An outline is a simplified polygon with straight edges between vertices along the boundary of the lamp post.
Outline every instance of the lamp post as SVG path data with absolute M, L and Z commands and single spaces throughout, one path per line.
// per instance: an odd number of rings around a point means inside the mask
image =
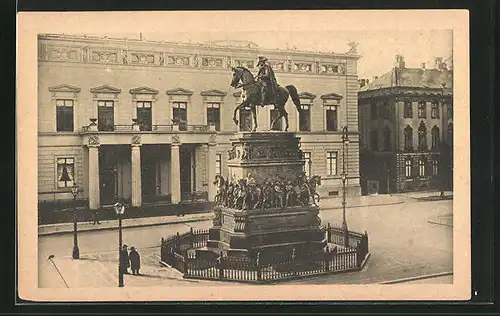
M 78 245 L 77 228 L 77 217 L 76 200 L 78 193 L 79 189 L 75 182 L 71 188 L 71 190 L 73 197 L 73 210 L 74 230 L 74 244 L 73 248 L 72 257 L 74 259 L 79 259 L 79 249 Z
M 441 105 L 442 110 L 441 117 L 441 122 L 442 140 L 440 140 L 440 142 L 445 140 L 445 126 L 444 111 L 445 97 L 444 97 L 446 86 L 446 82 L 442 82 L 441 84 L 442 88 L 441 90 L 442 94 L 441 102 L 442 106 Z M 441 187 L 440 188 L 440 197 L 444 199 L 444 177 L 441 176 L 440 179 L 439 183 Z M 438 154 L 440 155 L 440 159 L 442 159 L 443 153 L 441 152 Z M 439 171 L 443 173 L 443 170 Z M 440 146 L 441 148 L 444 146 Z
M 119 253 L 118 260 L 118 287 L 123 287 L 124 283 L 123 270 L 121 266 L 121 262 L 122 244 L 122 216 L 125 211 L 125 207 L 120 203 L 118 202 L 114 204 L 114 209 L 118 217 L 119 223 L 119 249 L 118 255 Z
M 342 207 L 343 213 L 342 224 L 342 228 L 344 235 L 344 246 L 347 247 L 349 246 L 348 233 L 348 228 L 346 220 L 346 207 L 347 203 L 346 196 L 346 183 L 347 179 L 346 160 L 346 150 L 349 143 L 347 126 L 345 126 L 342 131 L 342 172 L 341 176 L 342 182 Z

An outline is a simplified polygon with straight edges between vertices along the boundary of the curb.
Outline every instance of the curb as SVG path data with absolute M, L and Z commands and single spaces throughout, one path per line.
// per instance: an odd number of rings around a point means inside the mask
M 453 225 L 450 225 L 445 223 L 429 220 L 428 219 L 428 223 L 429 223 L 437 225 L 449 227 L 453 227 Z
M 187 219 L 178 221 L 170 222 L 156 222 L 140 224 L 123 225 L 122 227 L 123 229 L 130 228 L 145 227 L 165 225 L 181 224 L 185 223 L 201 221 L 210 220 L 212 216 L 211 212 L 210 215 L 206 215 L 202 217 L 194 219 Z M 113 226 L 107 227 L 94 227 L 88 228 L 78 229 L 78 232 L 99 231 L 109 230 L 113 230 L 118 228 L 118 224 L 114 224 Z M 68 234 L 73 233 L 73 227 L 68 229 L 61 230 L 59 231 L 55 231 L 39 232 L 37 236 L 43 236 L 63 234 Z
M 445 276 L 453 276 L 453 272 L 441 272 L 443 273 L 438 273 L 426 275 L 405 278 L 399 279 L 383 282 L 380 284 L 395 284 L 409 282 L 414 281 L 427 279 Z
M 378 204 L 361 205 L 347 206 L 345 207 L 347 208 L 356 208 L 371 207 L 380 206 L 393 205 L 402 204 L 406 202 L 404 201 L 399 201 L 395 202 L 386 203 Z M 338 209 L 342 209 L 342 206 L 337 206 L 333 207 L 321 208 L 321 210 L 329 210 Z

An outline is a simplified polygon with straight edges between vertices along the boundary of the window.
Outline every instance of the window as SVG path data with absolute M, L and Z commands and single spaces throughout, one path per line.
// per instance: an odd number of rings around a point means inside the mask
M 56 99 L 56 124 L 57 132 L 73 132 L 74 130 L 74 101 L 70 99 Z
M 74 158 L 57 158 L 57 187 L 60 188 L 68 188 L 73 186 L 74 182 Z
M 404 104 L 404 118 L 411 118 L 413 117 L 412 102 L 410 101 L 406 101 Z
M 440 138 L 440 132 L 438 127 L 436 126 L 434 126 L 431 131 L 432 139 L 432 149 L 434 149 L 435 150 L 439 148 Z
M 310 105 L 305 104 L 307 105 L 301 105 L 302 112 L 300 116 L 299 114 L 299 131 L 310 131 L 310 106 Z
M 448 114 L 447 112 L 448 118 L 449 119 L 453 119 L 453 108 L 452 104 L 448 104 L 447 108 Z
M 180 131 L 186 131 L 187 129 L 187 102 L 173 102 L 173 123 L 178 125 Z
M 333 151 L 328 151 L 327 154 L 327 169 L 328 175 L 337 175 L 337 152 Z
M 113 131 L 114 129 L 114 101 L 110 100 L 99 100 L 98 103 L 98 130 L 101 131 Z
M 413 150 L 413 129 L 408 125 L 404 130 L 404 150 L 407 151 Z
M 303 157 L 305 161 L 303 170 L 308 178 L 311 176 L 311 164 L 312 166 L 311 153 L 309 152 L 303 152 Z
M 220 131 L 220 103 L 208 103 L 207 106 L 207 121 L 208 125 L 215 125 L 215 127 L 216 131 Z
M 418 167 L 419 173 L 418 173 L 420 177 L 424 177 L 426 173 L 426 162 L 424 157 L 420 157 L 418 161 Z
M 434 119 L 438 119 L 440 117 L 439 112 L 439 105 L 438 101 L 433 101 L 431 105 L 431 118 Z
M 378 132 L 375 128 L 373 131 L 372 129 L 370 136 L 371 146 L 371 150 L 376 151 L 378 151 Z
M 370 106 L 371 120 L 376 120 L 377 118 L 377 104 L 375 103 L 371 103 Z
M 390 109 L 389 104 L 386 100 L 382 105 L 380 111 L 380 116 L 384 119 L 389 119 L 390 117 Z
M 326 112 L 326 130 L 329 131 L 337 131 L 338 126 L 338 122 L 337 117 L 338 116 L 337 111 L 337 106 L 325 106 Z
M 251 112 L 249 108 L 243 108 L 239 110 L 239 125 L 240 131 L 251 131 L 252 129 L 252 116 Z
M 216 175 L 221 175 L 222 173 L 221 174 L 222 168 L 222 155 L 220 154 L 216 154 Z
M 137 120 L 139 124 L 141 132 L 142 131 L 151 131 L 152 129 L 152 101 L 138 101 L 137 103 L 136 101 L 137 109 Z
M 421 122 L 418 129 L 418 149 L 422 151 L 427 150 L 427 144 L 426 140 L 427 136 L 427 130 L 426 126 L 424 122 Z
M 275 109 L 271 109 L 270 112 L 270 123 L 272 123 L 279 115 L 279 110 Z M 274 126 L 274 130 L 277 130 L 281 131 L 282 129 L 282 118 L 281 118 L 275 122 Z
M 410 178 L 412 175 L 412 161 L 410 157 L 409 157 L 405 159 L 405 177 Z
M 437 159 L 433 159 L 435 160 L 432 160 L 432 173 L 434 176 L 438 175 L 438 169 L 439 161 Z
M 391 131 L 389 127 L 387 126 L 386 126 L 383 132 L 383 141 L 384 151 L 390 151 L 392 150 L 391 137 Z
M 426 118 L 426 102 L 424 101 L 420 101 L 418 105 L 418 118 Z

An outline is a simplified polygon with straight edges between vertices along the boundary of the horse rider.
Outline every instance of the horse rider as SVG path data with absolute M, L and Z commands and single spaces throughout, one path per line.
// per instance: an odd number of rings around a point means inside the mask
M 266 96 L 268 91 L 270 91 L 273 98 L 273 103 L 275 98 L 275 92 L 277 89 L 277 81 L 273 70 L 271 66 L 265 62 L 269 60 L 265 57 L 259 55 L 257 65 L 259 69 L 256 80 L 261 83 L 261 99 L 262 101 L 261 106 L 264 107 L 266 102 Z

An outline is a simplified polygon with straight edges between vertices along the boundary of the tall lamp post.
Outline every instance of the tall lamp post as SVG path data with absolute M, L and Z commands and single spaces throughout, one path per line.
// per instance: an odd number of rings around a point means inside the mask
M 346 183 L 347 179 L 346 160 L 346 150 L 349 143 L 347 126 L 345 126 L 342 131 L 342 172 L 341 176 L 342 182 L 342 207 L 343 213 L 342 224 L 342 228 L 344 235 L 344 246 L 347 247 L 349 246 L 348 233 L 348 228 L 346 220 L 346 207 L 347 203 L 346 196 Z
M 124 281 L 123 270 L 121 266 L 122 257 L 121 252 L 122 254 L 122 215 L 123 215 L 125 211 L 125 206 L 118 202 L 114 204 L 114 209 L 118 217 L 119 223 L 119 249 L 118 255 L 119 253 L 118 260 L 118 287 L 124 287 Z
M 75 182 L 71 188 L 71 190 L 73 197 L 73 210 L 74 230 L 74 244 L 73 248 L 72 257 L 74 259 L 79 259 L 79 249 L 78 245 L 77 228 L 77 216 L 76 199 L 78 195 L 79 189 Z

